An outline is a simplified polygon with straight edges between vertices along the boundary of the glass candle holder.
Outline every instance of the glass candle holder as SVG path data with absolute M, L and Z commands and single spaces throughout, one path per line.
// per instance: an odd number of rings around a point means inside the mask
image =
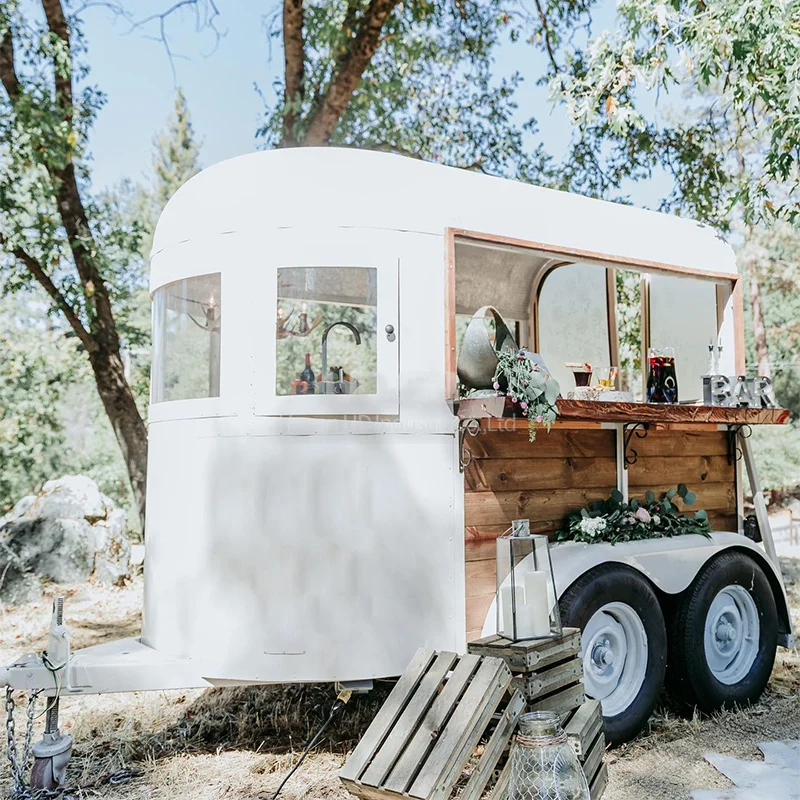
M 509 534 L 496 539 L 496 592 L 497 630 L 500 635 L 511 641 L 553 638 L 560 636 L 562 631 L 548 540 L 547 536 L 530 534 L 529 520 L 514 520 Z

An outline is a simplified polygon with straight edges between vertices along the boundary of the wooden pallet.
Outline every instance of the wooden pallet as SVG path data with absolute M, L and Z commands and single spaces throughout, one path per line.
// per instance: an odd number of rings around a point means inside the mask
M 420 800 L 448 800 L 460 779 L 464 785 L 458 789 L 459 800 L 478 800 L 496 776 L 498 763 L 507 750 L 518 720 L 525 707 L 525 697 L 511 688 L 512 674 L 502 659 L 470 654 L 459 656 L 454 653 L 419 650 L 341 771 L 340 778 L 350 793 L 366 800 L 387 800 L 391 798 L 416 798 Z M 465 771 L 471 763 L 472 768 L 465 780 Z
M 469 652 L 502 658 L 514 673 L 513 685 L 522 692 L 526 699 L 528 711 L 552 711 L 559 714 L 564 725 L 568 716 L 582 705 L 586 699 L 582 683 L 582 664 L 578 656 L 580 648 L 580 630 L 572 628 L 566 628 L 562 637 L 555 639 L 533 640 L 514 643 L 497 636 L 491 636 L 468 644 Z
M 541 671 L 551 665 L 576 657 L 580 649 L 580 630 L 576 628 L 563 628 L 563 635 L 559 638 L 513 642 L 497 635 L 489 636 L 469 643 L 468 648 L 470 653 L 502 658 L 512 672 L 528 674 Z
M 577 629 L 566 628 L 561 639 L 535 640 L 514 643 L 497 636 L 492 636 L 470 643 L 470 652 L 496 656 L 503 659 L 515 675 L 511 684 L 524 694 L 527 705 L 526 711 L 547 710 L 558 713 L 569 740 L 579 759 L 590 786 L 592 800 L 598 800 L 602 795 L 608 782 L 607 769 L 603 761 L 605 745 L 601 704 L 597 701 L 584 698 L 582 663 L 579 657 L 580 633 Z M 499 774 L 491 797 L 504 799 L 508 781 L 508 764 L 507 757 L 498 764 Z

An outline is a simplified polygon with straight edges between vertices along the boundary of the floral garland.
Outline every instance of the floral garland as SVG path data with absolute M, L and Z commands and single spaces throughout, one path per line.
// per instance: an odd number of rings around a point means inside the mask
M 608 542 L 612 543 L 674 536 L 686 534 L 700 534 L 710 539 L 710 526 L 706 510 L 697 510 L 693 516 L 684 516 L 673 500 L 677 495 L 685 506 L 692 505 L 697 498 L 683 483 L 676 488 L 671 488 L 659 498 L 651 491 L 647 491 L 643 501 L 632 499 L 626 504 L 620 491 L 614 490 L 608 499 L 597 501 L 588 509 L 584 508 L 578 513 L 568 516 L 566 529 L 558 531 L 556 535 L 559 541 L 568 540 L 587 543 Z
M 511 348 L 504 348 L 498 354 L 498 363 L 493 380 L 493 387 L 499 395 L 509 396 L 513 404 L 517 404 L 523 416 L 527 418 L 529 425 L 529 440 L 535 442 L 537 426 L 543 425 L 549 430 L 557 415 L 556 400 L 560 393 L 560 386 L 556 380 L 545 372 L 521 350 L 517 351 Z

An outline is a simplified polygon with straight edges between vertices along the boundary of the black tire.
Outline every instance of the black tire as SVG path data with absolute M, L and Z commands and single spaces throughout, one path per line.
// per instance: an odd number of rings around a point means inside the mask
M 658 599 L 647 580 L 632 568 L 615 564 L 604 564 L 586 573 L 571 585 L 561 598 L 559 604 L 563 625 L 584 630 L 595 613 L 611 602 L 627 604 L 635 611 L 644 628 L 647 639 L 647 661 L 643 682 L 637 694 L 624 710 L 612 716 L 604 716 L 606 739 L 613 744 L 621 744 L 633 738 L 645 728 L 662 689 L 666 669 L 667 637 L 664 619 Z M 584 642 L 584 648 L 590 645 Z
M 778 633 L 777 613 L 774 595 L 768 579 L 760 565 L 752 558 L 738 551 L 726 551 L 705 565 L 688 589 L 679 597 L 670 624 L 669 686 L 682 700 L 707 712 L 751 703 L 759 698 L 767 684 L 775 659 Z M 715 677 L 707 658 L 705 636 L 706 619 L 712 603 L 722 589 L 731 586 L 741 587 L 752 599 L 758 612 L 759 628 L 758 652 L 748 672 L 736 683 L 722 682 Z

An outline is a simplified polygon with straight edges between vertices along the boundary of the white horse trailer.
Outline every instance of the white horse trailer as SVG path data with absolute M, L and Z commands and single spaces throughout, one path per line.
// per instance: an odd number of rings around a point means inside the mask
M 564 388 L 570 383 L 565 361 L 618 364 L 623 346 L 614 285 L 621 270 L 636 273 L 641 344 L 675 346 L 681 396 L 700 399 L 709 339 L 722 342 L 721 373 L 745 374 L 742 291 L 733 251 L 709 228 L 675 217 L 391 155 L 343 149 L 295 149 L 250 154 L 207 168 L 179 190 L 159 218 L 151 261 L 154 353 L 150 412 L 143 635 L 70 653 L 65 628 L 56 625 L 52 646 L 65 649 L 60 694 L 64 695 L 237 684 L 319 681 L 351 682 L 399 674 L 420 645 L 463 652 L 469 639 L 494 631 L 494 540 L 515 517 L 530 517 L 533 530 L 553 530 L 559 517 L 610 490 L 659 489 L 678 467 L 712 517 L 713 537 L 689 536 L 616 545 L 563 543 L 551 549 L 564 618 L 583 627 L 587 694 L 601 699 L 612 740 L 627 739 L 644 725 L 664 678 L 669 634 L 671 663 L 680 664 L 689 695 L 708 707 L 750 700 L 763 690 L 778 642 L 789 644 L 792 625 L 752 459 L 747 459 L 764 548 L 742 534 L 742 474 L 736 450 L 749 451 L 742 424 L 783 421 L 786 413 L 691 406 L 608 404 L 609 412 L 579 410 L 562 403 L 560 421 L 531 444 L 511 420 L 462 420 L 455 372 L 459 330 L 476 309 L 491 304 L 512 322 L 518 341 L 541 355 Z M 0 671 L 0 685 L 55 693 L 54 676 L 33 654 Z M 651 447 L 637 474 L 633 448 Z

